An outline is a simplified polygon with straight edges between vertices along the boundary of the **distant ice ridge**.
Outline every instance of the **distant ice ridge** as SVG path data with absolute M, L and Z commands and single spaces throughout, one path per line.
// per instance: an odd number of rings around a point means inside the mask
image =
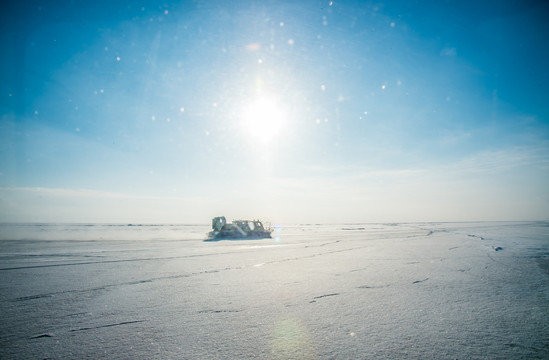
M 100 240 L 197 240 L 202 239 L 209 229 L 208 225 L 186 224 L 66 224 L 44 223 L 23 223 L 19 224 L 9 223 L 0 224 L 0 240 L 75 240 L 79 241 Z

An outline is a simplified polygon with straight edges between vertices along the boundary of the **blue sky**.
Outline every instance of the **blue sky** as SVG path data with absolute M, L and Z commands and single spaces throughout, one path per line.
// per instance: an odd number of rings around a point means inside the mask
M 549 219 L 549 101 L 547 4 L 525 1 L 447 2 L 279 1 L 106 1 L 92 2 L 76 1 L 44 2 L 27 1 L 2 6 L 0 108 L 0 221 L 109 222 L 169 222 L 208 223 L 211 217 L 223 214 L 229 218 L 263 218 L 276 222 L 374 222 L 397 221 L 530 220 Z

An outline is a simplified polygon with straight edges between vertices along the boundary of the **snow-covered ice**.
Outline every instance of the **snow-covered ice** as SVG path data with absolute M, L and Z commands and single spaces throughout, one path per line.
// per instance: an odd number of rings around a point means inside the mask
M 445 223 L 306 225 L 277 226 L 272 239 L 204 242 L 209 225 L 114 225 L 0 224 L 0 359 L 79 359 L 83 358 L 154 359 L 385 359 L 408 358 L 471 359 L 549 358 L 549 222 L 481 223 Z

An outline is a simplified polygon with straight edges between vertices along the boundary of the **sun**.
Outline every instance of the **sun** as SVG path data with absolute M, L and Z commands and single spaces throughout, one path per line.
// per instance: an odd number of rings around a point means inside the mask
M 282 106 L 274 97 L 261 97 L 256 99 L 252 102 L 244 106 L 242 110 L 242 126 L 246 134 L 252 141 L 264 144 L 269 144 L 275 141 L 285 128 L 287 115 Z

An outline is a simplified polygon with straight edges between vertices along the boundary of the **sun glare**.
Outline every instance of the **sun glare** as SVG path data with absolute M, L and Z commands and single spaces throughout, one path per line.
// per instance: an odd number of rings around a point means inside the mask
M 250 139 L 264 144 L 268 144 L 274 141 L 283 129 L 286 121 L 286 115 L 280 104 L 273 98 L 262 97 L 245 106 L 242 111 L 242 125 L 247 135 Z

